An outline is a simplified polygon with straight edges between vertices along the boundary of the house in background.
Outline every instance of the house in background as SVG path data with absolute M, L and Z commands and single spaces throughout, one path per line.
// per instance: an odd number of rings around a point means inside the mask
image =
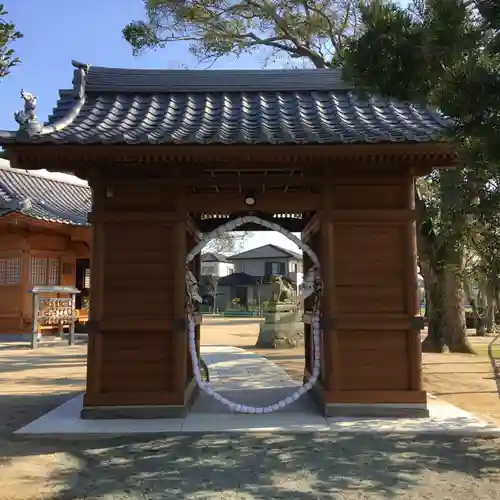
M 201 256 L 201 275 L 206 275 L 215 276 L 219 278 L 230 275 L 234 272 L 234 264 L 229 261 L 228 258 L 223 255 L 214 253 L 203 253 Z
M 264 278 L 273 275 L 279 275 L 292 281 L 299 284 L 302 280 L 302 256 L 294 251 L 282 248 L 276 245 L 268 244 L 229 257 L 229 261 L 234 263 L 234 273 L 244 273 L 252 276 Z
M 267 302 L 271 297 L 271 276 L 278 275 L 290 282 L 296 291 L 302 282 L 303 273 L 302 266 L 302 256 L 297 253 L 272 244 L 268 244 L 232 256 L 227 259 L 234 264 L 234 273 L 228 276 L 220 278 L 217 284 L 216 307 L 222 310 L 233 307 L 233 300 L 237 299 L 239 306 L 246 309 L 260 309 L 263 303 Z
M 77 297 L 77 308 L 85 309 L 90 277 L 89 266 L 91 229 L 86 218 L 91 206 L 91 191 L 87 185 L 59 180 L 34 173 L 12 168 L 4 160 L 0 165 L 0 341 L 7 340 L 7 336 L 28 333 L 32 327 L 32 297 L 29 291 L 35 285 L 64 285 L 79 288 L 83 293 Z

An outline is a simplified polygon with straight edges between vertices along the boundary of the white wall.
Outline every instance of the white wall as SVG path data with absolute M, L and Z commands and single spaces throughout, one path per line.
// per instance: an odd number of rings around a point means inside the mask
M 234 272 L 234 266 L 232 263 L 220 262 L 201 262 L 201 274 L 206 275 L 211 275 L 219 277 L 224 277 L 229 275 Z

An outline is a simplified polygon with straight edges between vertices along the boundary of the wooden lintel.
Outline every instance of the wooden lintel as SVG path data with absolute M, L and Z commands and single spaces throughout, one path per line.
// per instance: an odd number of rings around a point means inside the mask
M 329 213 L 334 223 L 346 223 L 350 222 L 371 223 L 405 223 L 415 220 L 416 216 L 415 210 L 369 209 L 371 210 L 331 210 Z
M 120 222 L 124 221 L 131 222 L 163 221 L 168 222 L 172 222 L 176 221 L 178 217 L 175 212 L 156 212 L 152 211 L 136 212 L 125 212 L 118 211 L 114 212 L 107 212 L 96 214 L 89 213 L 89 219 L 92 223 L 99 222 Z
M 201 213 L 210 211 L 212 207 L 216 208 L 217 212 L 244 212 L 249 210 L 249 209 L 273 213 L 296 213 L 317 210 L 321 203 L 321 198 L 314 194 L 306 193 L 267 193 L 256 197 L 256 204 L 250 207 L 245 204 L 243 195 L 225 194 L 212 193 L 210 194 L 191 194 L 186 197 L 186 205 L 190 211 Z
M 238 175 L 236 171 L 234 174 L 220 174 L 216 173 L 213 175 L 202 175 L 195 178 L 179 178 L 178 181 L 188 187 L 196 188 L 219 187 L 227 187 L 240 186 L 244 189 L 259 189 L 266 186 L 320 186 L 324 181 L 323 176 L 311 175 L 301 175 L 295 174 L 291 175 L 286 172 L 282 174 L 258 174 L 254 175 L 250 174 Z
M 278 224 L 287 230 L 293 233 L 301 233 L 305 223 L 304 219 L 288 219 L 281 218 L 277 219 L 272 219 L 272 221 Z M 202 233 L 208 233 L 218 228 L 222 224 L 227 222 L 232 219 L 205 219 L 203 220 L 198 220 L 198 225 Z M 267 231 L 267 229 L 257 224 L 244 224 L 237 229 L 240 231 Z M 261 214 L 257 215 L 262 218 Z M 270 218 L 266 219 L 270 221 Z
M 24 169 L 49 168 L 55 171 L 72 172 L 87 179 L 110 168 L 120 170 L 129 165 L 136 165 L 142 169 L 148 169 L 151 164 L 162 165 L 165 171 L 186 162 L 199 166 L 222 168 L 226 166 L 252 169 L 277 168 L 285 170 L 300 169 L 307 163 L 308 167 L 322 160 L 330 162 L 335 159 L 338 166 L 331 166 L 335 170 L 352 170 L 354 164 L 368 166 L 375 172 L 390 165 L 407 165 L 437 168 L 454 166 L 458 164 L 459 160 L 450 143 L 441 142 L 437 143 L 361 144 L 303 145 L 111 145 L 64 145 L 40 144 L 21 145 L 17 144 L 5 145 L 10 160 L 15 167 Z

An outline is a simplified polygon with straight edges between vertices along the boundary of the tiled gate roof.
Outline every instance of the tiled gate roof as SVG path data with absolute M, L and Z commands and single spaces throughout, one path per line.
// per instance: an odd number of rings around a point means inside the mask
M 326 144 L 404 142 L 426 142 L 439 140 L 441 131 L 449 124 L 436 112 L 423 106 L 396 102 L 376 96 L 361 97 L 352 86 L 342 81 L 340 71 L 323 69 L 301 70 L 227 70 L 218 71 L 166 70 L 137 70 L 90 67 L 75 63 L 74 90 L 61 90 L 59 101 L 46 126 L 24 127 L 29 133 L 0 132 L 0 143 L 23 142 L 75 144 Z

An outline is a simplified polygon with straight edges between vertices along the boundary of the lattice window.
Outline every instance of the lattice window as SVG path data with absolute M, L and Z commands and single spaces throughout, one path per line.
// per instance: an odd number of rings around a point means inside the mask
M 59 285 L 60 283 L 60 264 L 59 259 L 48 259 L 48 285 Z
M 14 257 L 12 258 L 4 258 L 0 259 L 0 285 L 15 285 L 21 283 L 21 257 Z
M 60 263 L 59 259 L 40 257 L 33 257 L 31 260 L 31 285 L 48 285 L 52 286 L 60 284 Z

